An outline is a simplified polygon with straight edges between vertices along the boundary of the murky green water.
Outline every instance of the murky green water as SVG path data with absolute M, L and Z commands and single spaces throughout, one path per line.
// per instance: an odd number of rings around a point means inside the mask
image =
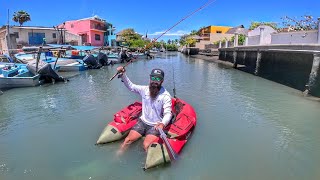
M 19 179 L 33 180 L 96 179 L 229 179 L 254 180 L 285 179 L 296 180 L 307 179 L 312 180 L 320 179 L 320 103 L 305 99 L 297 91 L 261 78 L 232 69 L 225 68 L 217 64 L 190 58 L 177 54 L 177 56 L 169 56 L 149 61 L 139 61 L 128 66 L 127 72 L 132 81 L 138 84 L 148 84 L 148 75 L 152 68 L 157 67 L 163 68 L 166 72 L 164 85 L 171 93 L 173 88 L 172 77 L 172 65 L 175 70 L 175 81 L 178 96 L 194 106 L 198 116 L 198 124 L 192 137 L 185 147 L 178 161 L 166 166 L 156 168 L 146 172 L 142 170 L 145 159 L 145 153 L 142 148 L 142 141 L 133 144 L 123 156 L 117 158 L 116 153 L 120 143 L 115 143 L 99 147 L 94 144 L 102 130 L 108 121 L 112 120 L 114 113 L 121 108 L 139 99 L 139 96 L 129 92 L 118 79 L 108 82 L 115 71 L 115 67 L 110 67 L 100 70 L 88 71 L 74 77 L 66 84 L 47 85 L 34 88 L 13 89 L 5 92 L 0 98 L 0 180 Z

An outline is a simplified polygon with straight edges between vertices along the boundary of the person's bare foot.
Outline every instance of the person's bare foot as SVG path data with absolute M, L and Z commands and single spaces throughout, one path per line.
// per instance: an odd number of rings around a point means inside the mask
M 116 153 L 116 154 L 118 157 L 123 155 L 124 151 L 123 149 L 119 149 Z
M 117 152 L 117 154 L 116 152 L 117 156 L 121 156 L 125 151 L 128 147 L 128 146 L 130 143 L 125 142 L 123 143 L 122 144 L 120 148 Z

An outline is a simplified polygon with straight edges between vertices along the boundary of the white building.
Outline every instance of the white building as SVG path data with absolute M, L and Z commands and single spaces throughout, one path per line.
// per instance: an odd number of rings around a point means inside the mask
M 8 35 L 7 28 L 8 27 L 4 26 L 0 29 L 0 50 L 1 50 L 7 53 L 8 49 L 18 49 L 24 46 L 41 45 L 44 41 L 45 40 L 47 44 L 58 44 L 64 42 L 64 43 L 68 43 L 73 42 L 71 43 L 75 45 L 82 44 L 80 36 L 76 35 L 70 33 L 65 30 L 58 30 L 52 27 L 38 27 L 32 26 L 34 27 L 26 26 L 13 26 L 9 28 L 10 36 L 10 40 L 8 43 Z M 7 47 L 10 46 L 9 48 Z

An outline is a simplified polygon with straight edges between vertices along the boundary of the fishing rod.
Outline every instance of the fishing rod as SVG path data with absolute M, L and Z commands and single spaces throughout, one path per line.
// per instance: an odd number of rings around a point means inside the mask
M 197 12 L 203 9 L 211 4 L 217 0 L 209 0 L 208 2 L 203 5 L 202 6 L 191 13 L 184 17 L 179 21 L 171 27 L 164 32 L 159 36 L 150 42 L 145 48 L 146 49 L 148 49 L 152 45 L 160 38 L 169 31 L 185 20 L 193 15 Z M 109 81 L 113 80 L 120 72 L 118 72 L 113 76 L 111 77 Z M 132 58 L 128 63 L 123 66 L 123 68 L 124 68 L 129 65 L 132 61 Z
M 175 86 L 175 82 L 174 69 L 172 61 L 171 61 L 173 76 L 173 93 L 175 99 L 176 97 L 176 91 Z

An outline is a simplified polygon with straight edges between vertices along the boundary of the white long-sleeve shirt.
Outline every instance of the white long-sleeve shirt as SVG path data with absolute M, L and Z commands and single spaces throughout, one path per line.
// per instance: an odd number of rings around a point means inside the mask
M 163 87 L 161 87 L 158 96 L 154 99 L 153 100 L 150 96 L 149 90 L 149 86 L 145 86 L 133 84 L 126 75 L 125 73 L 124 73 L 121 78 L 127 88 L 131 91 L 139 94 L 142 98 L 142 114 L 140 118 L 140 119 L 148 125 L 153 126 L 157 124 L 159 122 L 163 123 L 166 127 L 170 121 L 172 116 L 171 106 L 172 106 L 171 96 L 169 92 Z

